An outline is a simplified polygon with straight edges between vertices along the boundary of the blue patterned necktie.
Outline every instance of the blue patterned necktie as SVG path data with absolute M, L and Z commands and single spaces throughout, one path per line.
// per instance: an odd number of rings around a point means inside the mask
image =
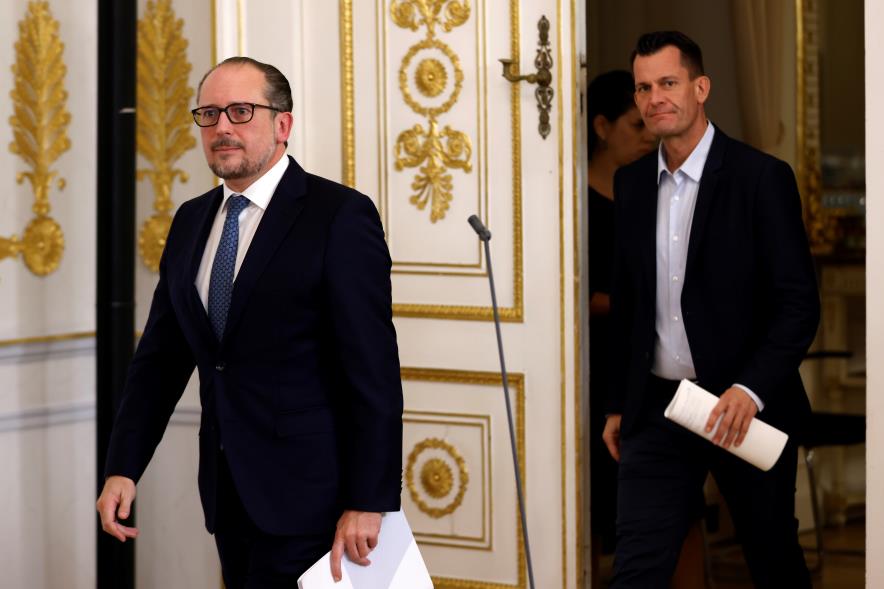
M 232 297 L 234 272 L 237 254 L 239 231 L 239 215 L 248 205 L 250 201 L 244 196 L 235 194 L 230 197 L 227 204 L 227 211 L 222 233 L 214 259 L 211 271 L 207 306 L 209 320 L 219 342 L 222 338 Z

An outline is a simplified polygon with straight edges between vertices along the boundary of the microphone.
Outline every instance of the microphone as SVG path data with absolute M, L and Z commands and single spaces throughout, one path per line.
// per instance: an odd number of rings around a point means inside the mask
M 476 215 L 472 215 L 468 218 L 468 222 L 483 243 L 488 275 L 500 365 L 505 405 L 509 430 L 518 504 L 521 521 L 521 527 L 530 589 L 535 589 L 532 560 L 528 534 L 528 530 L 521 472 L 517 454 L 517 449 L 514 422 L 511 407 L 508 383 L 508 375 L 505 362 L 501 328 L 492 267 L 489 241 L 491 237 L 491 233 Z
M 491 238 L 491 233 L 484 225 L 476 215 L 472 215 L 468 218 L 468 222 L 477 234 L 482 242 L 488 242 Z

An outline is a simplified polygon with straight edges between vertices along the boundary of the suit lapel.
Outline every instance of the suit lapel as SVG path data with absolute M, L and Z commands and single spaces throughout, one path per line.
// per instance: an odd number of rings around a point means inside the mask
M 185 296 L 190 309 L 190 316 L 194 317 L 196 327 L 203 339 L 213 348 L 218 343 L 208 319 L 207 313 L 200 298 L 195 282 L 206 245 L 215 217 L 223 199 L 223 189 L 219 186 L 211 192 L 204 211 L 200 215 L 200 223 L 189 253 L 189 262 L 184 280 Z
M 305 204 L 306 182 L 306 174 L 293 158 L 289 158 L 289 165 L 274 193 L 257 229 L 235 280 L 231 303 L 226 324 L 222 345 L 227 341 L 236 328 L 237 323 L 242 314 L 249 296 L 258 279 L 282 242 Z
M 713 203 L 720 172 L 729 138 L 716 127 L 713 139 L 701 179 L 691 225 L 686 266 L 686 276 L 690 276 L 690 271 L 696 259 L 708 224 L 707 219 Z
M 637 191 L 640 199 L 638 206 L 639 213 L 637 219 L 639 232 L 637 233 L 641 249 L 641 269 L 647 296 L 653 301 L 656 295 L 656 234 L 658 197 L 657 156 L 655 151 L 652 156 L 646 157 L 645 164 L 640 172 L 640 189 Z

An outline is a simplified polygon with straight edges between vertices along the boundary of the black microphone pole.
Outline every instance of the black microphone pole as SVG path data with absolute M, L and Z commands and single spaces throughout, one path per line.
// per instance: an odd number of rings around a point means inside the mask
M 533 571 L 529 541 L 520 467 L 518 460 L 515 432 L 509 394 L 507 370 L 506 370 L 498 308 L 492 268 L 489 242 L 491 238 L 491 233 L 476 215 L 471 215 L 468 221 L 484 245 L 485 257 L 487 263 L 493 311 L 502 377 L 514 468 L 518 501 L 521 519 L 521 525 L 526 557 L 529 582 L 530 589 L 535 589 Z

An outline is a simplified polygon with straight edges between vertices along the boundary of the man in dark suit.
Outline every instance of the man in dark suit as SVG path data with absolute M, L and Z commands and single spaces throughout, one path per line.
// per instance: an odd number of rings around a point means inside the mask
M 819 303 L 813 266 L 803 226 L 800 200 L 792 171 L 787 164 L 726 136 L 706 119 L 704 107 L 712 82 L 704 75 L 700 47 L 680 32 L 658 32 L 642 36 L 633 55 L 636 101 L 647 127 L 662 140 L 659 150 L 619 170 L 614 180 L 616 233 L 612 299 L 615 375 L 604 438 L 613 456 L 619 460 L 618 537 L 613 587 L 666 587 L 691 520 L 692 500 L 711 470 L 729 506 L 756 587 L 810 587 L 810 579 L 798 541 L 794 508 L 797 450 L 795 438 L 810 407 L 797 369 L 815 334 L 819 318 Z M 681 379 L 692 379 L 721 398 L 706 422 L 709 433 L 720 419 L 712 444 L 668 421 L 661 415 Z M 741 444 L 756 413 L 759 418 L 791 435 L 781 458 L 769 472 L 763 472 L 723 450 Z
M 194 112 L 208 164 L 225 184 L 181 205 L 170 230 L 147 324 L 129 370 L 125 394 L 115 422 L 106 465 L 107 482 L 97 504 L 105 530 L 123 542 L 138 532 L 120 522 L 129 516 L 136 485 L 162 436 L 170 416 L 195 366 L 199 374 L 201 405 L 199 488 L 208 531 L 215 535 L 226 587 L 294 587 L 297 577 L 328 549 L 332 549 L 332 573 L 339 578 L 342 553 L 363 565 L 377 543 L 382 512 L 398 510 L 401 485 L 402 394 L 391 301 L 390 260 L 377 210 L 369 199 L 348 188 L 304 172 L 284 151 L 293 124 L 291 90 L 285 77 L 272 66 L 246 58 L 231 58 L 212 69 L 201 81 Z

